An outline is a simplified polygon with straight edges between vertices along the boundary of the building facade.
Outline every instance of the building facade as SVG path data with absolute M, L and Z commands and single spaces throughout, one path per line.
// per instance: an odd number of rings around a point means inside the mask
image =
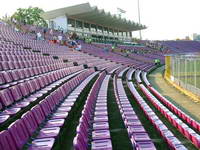
M 125 19 L 115 15 L 111 15 L 111 14 L 104 11 L 105 10 L 100 10 L 96 7 L 91 7 L 89 3 L 85 3 L 83 4 L 77 5 L 63 8 L 46 12 L 41 15 L 48 23 L 49 28 L 52 28 L 58 30 L 62 30 L 65 32 L 75 32 L 80 36 L 86 37 L 90 37 L 102 39 L 114 40 L 127 41 L 131 41 L 132 37 L 132 32 L 135 31 L 145 29 L 146 27 L 137 23 Z

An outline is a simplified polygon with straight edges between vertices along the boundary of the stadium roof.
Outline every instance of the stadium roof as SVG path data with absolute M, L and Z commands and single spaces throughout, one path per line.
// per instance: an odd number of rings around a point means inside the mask
M 55 18 L 61 16 L 65 15 L 69 17 L 69 18 L 73 18 L 88 22 L 92 24 L 102 25 L 103 26 L 121 30 L 122 31 L 134 31 L 144 29 L 146 29 L 146 26 L 142 25 L 118 16 L 117 15 L 113 15 L 109 12 L 105 12 L 104 9 L 99 9 L 95 6 L 96 7 L 91 7 L 89 3 L 85 3 L 81 4 L 68 7 L 58 9 L 46 12 L 40 15 L 47 20 Z

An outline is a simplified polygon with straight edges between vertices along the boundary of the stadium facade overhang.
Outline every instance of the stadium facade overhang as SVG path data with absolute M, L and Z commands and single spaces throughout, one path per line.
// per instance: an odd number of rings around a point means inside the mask
M 132 31 L 143 30 L 141 29 L 146 29 L 146 26 L 133 22 L 133 21 L 122 18 L 116 15 L 112 15 L 111 13 L 107 12 L 103 9 L 99 9 L 95 6 L 93 7 L 88 3 L 84 3 L 82 4 L 76 5 L 58 9 L 46 12 L 40 15 L 46 20 L 47 20 L 50 27 L 52 26 L 51 23 L 53 20 L 53 24 L 60 24 L 60 26 L 65 29 L 63 30 L 74 31 L 79 32 L 85 34 L 85 33 L 90 34 L 106 36 L 111 37 L 118 37 L 121 39 L 128 39 L 132 38 Z M 85 26 L 84 27 L 85 24 L 89 24 Z M 90 29 L 95 28 L 92 30 Z

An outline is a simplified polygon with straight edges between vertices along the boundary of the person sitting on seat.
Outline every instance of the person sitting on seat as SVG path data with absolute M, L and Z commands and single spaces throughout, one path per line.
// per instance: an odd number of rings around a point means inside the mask
M 81 51 L 82 46 L 80 45 L 82 44 L 78 43 L 77 44 L 75 49 L 79 51 Z
M 58 35 L 58 43 L 61 44 L 62 44 L 62 36 L 60 35 Z
M 42 40 L 42 36 L 40 32 L 39 31 L 36 35 L 37 40 Z

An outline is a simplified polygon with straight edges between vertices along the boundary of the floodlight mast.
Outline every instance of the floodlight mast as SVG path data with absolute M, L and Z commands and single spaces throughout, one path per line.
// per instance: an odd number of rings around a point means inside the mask
M 140 15 L 140 0 L 138 0 L 138 14 L 139 24 L 141 24 Z M 142 40 L 141 28 L 139 31 L 140 40 Z

